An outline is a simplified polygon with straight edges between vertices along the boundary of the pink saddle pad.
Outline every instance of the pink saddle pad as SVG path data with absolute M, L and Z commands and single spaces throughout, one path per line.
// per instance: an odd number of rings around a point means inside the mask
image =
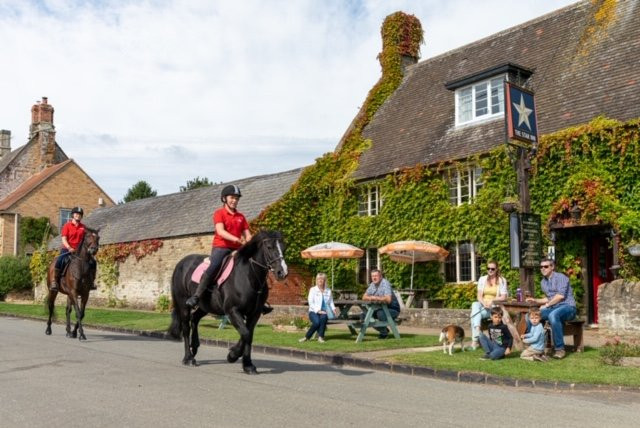
M 220 286 L 222 285 L 224 281 L 228 278 L 234 266 L 234 262 L 235 258 L 233 257 L 228 257 L 228 260 L 224 266 L 222 271 L 218 277 L 217 280 L 217 285 Z
M 209 262 L 209 258 L 205 258 L 205 260 L 200 264 L 197 267 L 192 274 L 191 279 L 193 281 L 197 283 L 199 283 L 202 276 L 204 272 L 208 267 L 210 263 Z

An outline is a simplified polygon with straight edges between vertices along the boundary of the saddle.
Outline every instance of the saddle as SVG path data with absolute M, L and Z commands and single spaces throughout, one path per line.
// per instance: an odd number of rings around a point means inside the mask
M 235 253 L 231 253 L 224 258 L 222 263 L 214 279 L 214 283 L 220 288 L 226 280 L 228 278 L 234 267 Z M 191 280 L 197 283 L 199 283 L 202 276 L 204 272 L 208 267 L 210 263 L 209 256 L 203 260 L 203 262 L 198 265 L 192 274 Z

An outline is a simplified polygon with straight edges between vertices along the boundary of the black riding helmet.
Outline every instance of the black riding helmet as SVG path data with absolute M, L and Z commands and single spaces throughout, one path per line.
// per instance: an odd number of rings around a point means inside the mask
M 84 215 L 83 210 L 81 207 L 75 207 L 71 209 L 71 214 L 78 213 L 82 216 Z
M 226 201 L 226 197 L 230 195 L 234 195 L 238 197 L 241 197 L 242 195 L 239 187 L 235 185 L 228 185 L 223 188 L 223 189 L 221 193 L 221 200 L 224 204 Z

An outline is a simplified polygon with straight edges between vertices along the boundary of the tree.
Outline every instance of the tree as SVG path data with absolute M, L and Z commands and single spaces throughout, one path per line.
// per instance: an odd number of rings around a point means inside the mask
M 187 181 L 186 186 L 180 186 L 180 192 L 184 192 L 190 190 L 196 189 L 198 188 L 212 186 L 213 184 L 207 177 L 201 178 L 198 175 L 196 178 Z
M 157 191 L 151 189 L 151 187 L 145 180 L 141 180 L 128 189 L 126 194 L 123 199 L 125 203 L 141 199 L 157 196 Z
M 50 223 L 48 217 L 42 217 L 36 218 L 27 216 L 20 219 L 20 247 L 24 250 L 27 245 L 30 245 L 35 248 L 48 241 L 50 237 L 58 235 L 56 229 Z

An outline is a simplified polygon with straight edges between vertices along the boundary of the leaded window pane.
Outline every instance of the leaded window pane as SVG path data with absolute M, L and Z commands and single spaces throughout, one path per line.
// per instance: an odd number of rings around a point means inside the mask
M 467 203 L 470 199 L 470 175 L 469 171 L 465 169 L 465 170 L 458 172 L 460 179 L 460 183 L 459 187 L 460 191 L 460 203 Z
M 459 257 L 460 282 L 465 282 L 472 281 L 472 270 L 471 261 L 472 245 L 468 242 L 464 242 L 459 245 L 458 257 Z
M 445 261 L 445 282 L 457 282 L 456 246 L 456 244 L 453 244 L 448 247 L 449 254 Z
M 460 90 L 458 96 L 458 122 L 461 123 L 467 122 L 473 120 L 472 103 L 472 88 L 465 88 L 467 89 Z
M 488 114 L 488 104 L 487 83 L 484 83 L 474 86 L 475 92 L 475 116 L 477 117 L 482 116 Z
M 491 113 L 494 114 L 499 113 L 503 111 L 504 103 L 504 79 L 502 76 L 501 78 L 493 79 L 491 81 Z

